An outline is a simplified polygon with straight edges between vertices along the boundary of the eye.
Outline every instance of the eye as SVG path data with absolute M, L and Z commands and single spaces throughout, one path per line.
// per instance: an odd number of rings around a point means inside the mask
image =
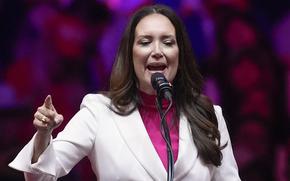
M 145 46 L 151 43 L 148 41 L 141 41 L 139 44 L 143 46 Z
M 152 42 L 148 39 L 140 39 L 137 43 L 142 46 L 145 46 L 150 44 Z
M 175 45 L 175 40 L 165 40 L 164 39 L 163 44 L 170 47 L 174 45 Z

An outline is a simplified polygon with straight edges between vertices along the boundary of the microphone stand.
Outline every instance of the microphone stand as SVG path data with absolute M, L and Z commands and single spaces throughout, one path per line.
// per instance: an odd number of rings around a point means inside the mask
M 172 99 L 170 99 L 170 103 L 168 107 L 166 108 L 165 112 L 163 112 L 162 105 L 162 100 L 159 95 L 157 99 L 156 97 L 156 105 L 160 115 L 161 119 L 161 123 L 160 127 L 162 136 L 163 138 L 166 143 L 167 151 L 168 168 L 167 175 L 167 181 L 173 181 L 174 175 L 174 160 L 172 148 L 170 134 L 166 119 L 166 115 L 172 106 Z

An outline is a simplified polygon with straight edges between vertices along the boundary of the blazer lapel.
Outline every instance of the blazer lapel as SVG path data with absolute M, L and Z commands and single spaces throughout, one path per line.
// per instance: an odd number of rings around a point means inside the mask
M 127 116 L 123 116 L 115 115 L 114 120 L 125 142 L 133 154 L 143 167 L 154 180 L 166 180 L 166 171 L 150 139 L 142 120 L 138 110 L 136 109 L 133 113 Z
M 178 157 L 175 164 L 174 169 L 175 167 L 175 174 L 174 178 L 177 180 L 180 180 L 190 172 L 195 163 L 197 159 L 197 148 L 196 148 L 192 139 L 191 131 L 190 130 L 190 126 L 186 118 L 182 115 L 180 118 L 179 131 L 179 146 Z

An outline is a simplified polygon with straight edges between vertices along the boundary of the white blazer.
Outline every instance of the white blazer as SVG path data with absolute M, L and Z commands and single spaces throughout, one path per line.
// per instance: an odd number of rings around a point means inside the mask
M 88 156 L 93 170 L 99 180 L 128 180 L 149 181 L 147 180 L 165 181 L 167 176 L 166 170 L 163 165 L 148 135 L 137 108 L 132 114 L 125 116 L 120 116 L 111 111 L 107 106 L 111 101 L 104 96 L 99 94 L 89 94 L 84 97 L 82 102 L 80 111 L 70 120 L 63 131 L 59 133 L 55 139 L 52 139 L 49 145 L 41 155 L 36 163 L 31 164 L 31 160 L 33 151 L 34 137 L 30 141 L 20 152 L 14 160 L 8 166 L 24 172 L 26 180 L 42 180 L 51 181 L 67 174 L 83 157 Z M 179 148 L 178 157 L 174 166 L 175 173 L 174 180 L 190 181 L 194 180 L 199 181 L 239 181 L 238 169 L 233 155 L 232 148 L 227 128 L 220 107 L 214 106 L 218 121 L 218 125 L 221 135 L 221 144 L 229 143 L 222 151 L 223 156 L 222 165 L 218 167 L 212 165 L 204 164 L 197 153 L 197 149 L 192 139 L 188 122 L 184 116 L 180 116 L 179 135 Z

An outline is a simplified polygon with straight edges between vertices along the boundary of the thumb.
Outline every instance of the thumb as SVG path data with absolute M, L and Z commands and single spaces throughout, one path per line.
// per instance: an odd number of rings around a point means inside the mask
M 64 120 L 63 115 L 59 114 L 57 114 L 54 120 L 56 125 L 57 128 L 63 121 Z
M 52 105 L 52 100 L 51 95 L 49 95 L 45 98 L 44 105 L 45 107 L 49 109 L 54 111 L 55 110 L 53 104 Z

